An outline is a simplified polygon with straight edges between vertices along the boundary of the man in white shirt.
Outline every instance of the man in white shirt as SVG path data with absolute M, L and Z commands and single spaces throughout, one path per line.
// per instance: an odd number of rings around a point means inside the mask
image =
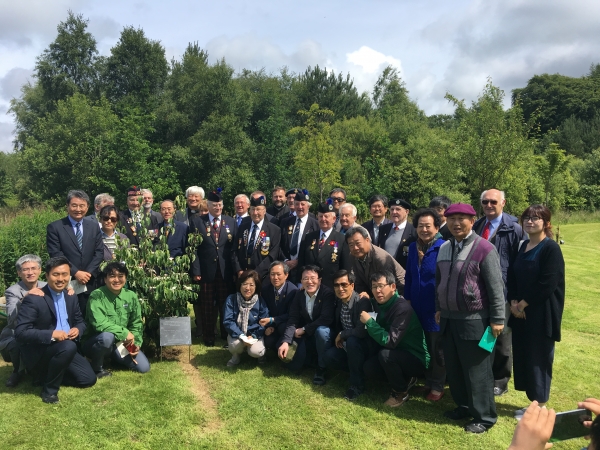
M 389 203 L 390 217 L 393 222 L 380 226 L 379 246 L 384 249 L 395 258 L 402 267 L 406 270 L 406 265 L 409 245 L 418 239 L 416 231 L 413 225 L 407 221 L 410 212 L 411 206 L 408 202 L 400 198 L 393 198 Z
M 236 224 L 237 228 L 239 228 L 244 217 L 248 217 L 248 211 L 250 207 L 250 199 L 244 194 L 238 194 L 234 199 L 234 208 L 236 213 L 234 217 Z

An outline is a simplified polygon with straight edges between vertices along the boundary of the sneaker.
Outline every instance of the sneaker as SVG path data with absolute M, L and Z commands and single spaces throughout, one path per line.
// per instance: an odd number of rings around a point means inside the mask
M 234 355 L 232 355 L 231 359 L 227 362 L 227 366 L 229 367 L 233 367 L 236 366 L 240 363 L 241 357 L 240 359 L 240 355 L 236 354 Z
M 349 401 L 353 401 L 357 399 L 362 393 L 362 390 L 354 386 L 351 386 L 346 392 L 343 398 Z
M 514 418 L 518 420 L 518 421 L 521 420 L 524 414 L 527 409 L 527 407 L 516 410 L 514 413 Z
M 318 385 L 325 385 L 326 383 L 325 376 L 326 370 L 325 368 L 317 367 L 317 369 L 313 378 L 313 384 Z
M 407 392 L 417 383 L 417 377 L 412 377 L 409 381 L 408 383 Z
M 393 390 L 392 391 L 389 398 L 384 403 L 384 405 L 394 408 L 402 405 L 406 402 L 408 401 L 409 397 L 408 392 L 397 392 Z

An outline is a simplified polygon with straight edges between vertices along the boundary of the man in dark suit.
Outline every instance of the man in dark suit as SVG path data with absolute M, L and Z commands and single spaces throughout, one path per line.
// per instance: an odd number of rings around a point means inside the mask
M 205 196 L 204 189 L 198 186 L 192 186 L 187 189 L 185 194 L 186 198 L 187 205 L 185 210 L 181 211 L 177 211 L 175 215 L 175 220 L 186 223 L 186 225 L 190 226 L 190 219 L 195 216 L 201 215 L 200 206 L 201 208 L 201 203 Z
M 268 212 L 268 208 L 267 207 L 265 215 L 265 219 L 271 223 L 279 227 L 279 219 Z M 266 198 L 266 194 L 262 191 L 255 191 L 250 194 L 250 199 L 254 199 L 257 200 L 261 197 L 262 197 Z M 251 221 L 250 216 L 248 215 L 242 219 L 245 221 Z
M 65 256 L 70 263 L 71 275 L 76 282 L 74 288 L 79 300 L 80 311 L 85 315 L 85 309 L 89 295 L 97 286 L 97 280 L 100 264 L 103 260 L 104 246 L 100 229 L 97 224 L 89 220 L 83 220 L 89 207 L 89 198 L 85 192 L 78 190 L 71 190 L 67 196 L 67 208 L 68 216 L 60 220 L 50 223 L 47 227 L 47 234 L 46 238 L 47 248 L 50 257 Z
M 335 296 L 332 290 L 321 284 L 320 267 L 310 265 L 303 268 L 301 276 L 303 290 L 297 292 L 292 302 L 283 341 L 278 350 L 278 355 L 282 360 L 286 358 L 290 347 L 295 340 L 297 346 L 295 354 L 287 366 L 292 372 L 298 373 L 305 364 L 311 364 L 313 359 L 317 359 L 317 367 L 313 380 L 313 384 L 324 385 L 326 372 L 325 353 L 333 344 L 330 327 L 334 323 L 335 303 Z
M 24 298 L 18 313 L 15 335 L 20 347 L 22 360 L 30 373 L 42 383 L 41 399 L 46 403 L 59 403 L 57 394 L 61 384 L 79 387 L 88 387 L 94 385 L 97 379 L 88 361 L 78 353 L 76 342 L 86 329 L 77 298 L 66 292 L 72 267 L 68 259 L 62 255 L 50 259 L 46 264 L 45 271 L 48 284 L 41 289 L 45 296 L 29 295 Z
M 283 258 L 290 269 L 290 281 L 296 284 L 300 282 L 300 267 L 298 267 L 298 260 L 302 243 L 308 234 L 319 230 L 319 225 L 317 220 L 309 215 L 309 192 L 305 189 L 295 194 L 294 207 L 296 216 L 289 218 L 281 222 L 281 229 L 282 233 L 281 240 L 281 249 Z
M 379 238 L 380 227 L 391 222 L 386 216 L 388 204 L 388 201 L 386 197 L 382 195 L 374 195 L 369 200 L 369 207 L 372 219 L 362 224 L 362 227 L 366 229 L 369 233 L 372 244 L 380 247 Z
M 453 236 L 448 228 L 444 214 L 445 210 L 452 204 L 451 200 L 445 196 L 435 196 L 430 202 L 428 206 L 436 211 L 443 221 L 440 227 L 439 232 L 444 240 L 448 240 Z
M 267 305 L 270 317 L 259 320 L 261 326 L 265 327 L 264 344 L 266 348 L 277 349 L 281 344 L 285 331 L 289 315 L 290 304 L 298 289 L 294 284 L 288 281 L 289 269 L 287 265 L 280 261 L 276 261 L 270 264 L 269 273 L 270 283 L 263 285 L 261 294 Z
M 184 222 L 180 222 L 173 219 L 175 211 L 174 202 L 170 200 L 164 200 L 160 205 L 160 211 L 162 218 L 162 222 L 158 224 L 158 240 L 162 235 L 166 235 L 168 246 L 171 258 L 184 255 L 189 231 L 189 227 Z
M 244 270 L 256 270 L 260 276 L 261 280 L 267 277 L 270 264 L 277 259 L 280 251 L 280 242 L 281 238 L 280 229 L 266 219 L 266 200 L 264 196 L 257 198 L 251 197 L 250 217 L 250 221 L 244 220 L 237 231 L 234 251 L 232 260 L 234 270 L 237 275 L 241 274 Z
M 407 201 L 399 198 L 394 198 L 389 202 L 390 216 L 392 222 L 381 226 L 379 239 L 380 247 L 384 249 L 395 258 L 402 267 L 406 270 L 406 265 L 409 245 L 418 239 L 416 231 L 413 225 L 407 220 L 409 215 L 411 206 Z
M 276 218 L 280 221 L 283 218 L 287 218 L 290 214 L 290 210 L 286 203 L 286 192 L 284 188 L 280 186 L 275 186 L 272 191 L 272 205 L 267 208 L 267 213 Z
M 141 205 L 140 201 L 142 198 L 141 188 L 132 185 L 127 192 L 127 209 L 120 213 L 120 218 L 121 226 L 124 230 L 124 233 L 128 238 L 131 244 L 135 246 L 139 246 L 140 240 L 140 235 L 143 227 L 147 230 L 154 230 L 158 229 L 158 221 L 153 215 L 147 216 L 141 209 Z
M 161 222 L 162 220 L 161 214 L 158 212 L 153 210 L 152 207 L 154 200 L 152 191 L 148 189 L 141 189 L 141 192 L 143 200 L 142 207 L 143 205 L 143 212 L 145 216 L 150 216 L 154 218 L 157 222 Z
M 233 218 L 222 214 L 223 202 L 220 191 L 211 191 L 207 197 L 207 206 L 210 213 L 200 216 L 193 216 L 190 220 L 190 234 L 197 233 L 204 237 L 197 249 L 197 257 L 192 264 L 193 281 L 200 283 L 201 288 L 197 301 L 193 303 L 196 318 L 197 336 L 199 329 L 203 330 L 204 343 L 208 346 L 214 346 L 215 336 L 214 331 L 218 315 L 220 319 L 221 337 L 226 340 L 227 334 L 222 323 L 222 312 L 226 298 L 233 290 L 233 273 L 231 261 L 234 236 L 235 222 Z
M 333 203 L 320 203 L 318 209 L 318 221 L 320 230 L 307 234 L 305 239 L 302 241 L 298 261 L 299 268 L 308 265 L 318 265 L 322 270 L 322 285 L 326 286 L 333 290 L 333 276 L 338 270 L 343 269 L 349 270 L 353 267 L 349 252 L 348 246 L 344 245 L 345 240 L 345 236 L 333 229 L 336 218 Z

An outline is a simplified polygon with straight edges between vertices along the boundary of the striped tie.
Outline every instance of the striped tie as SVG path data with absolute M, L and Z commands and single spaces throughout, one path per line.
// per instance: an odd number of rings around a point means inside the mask
M 78 245 L 80 250 L 82 249 L 82 238 L 81 223 L 79 222 L 77 223 L 76 224 L 76 236 Z

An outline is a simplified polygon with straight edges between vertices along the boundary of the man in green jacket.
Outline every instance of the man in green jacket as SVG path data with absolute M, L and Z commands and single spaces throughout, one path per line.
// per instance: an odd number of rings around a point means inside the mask
M 130 290 L 123 288 L 127 280 L 128 270 L 124 264 L 119 262 L 110 262 L 103 271 L 105 285 L 91 293 L 87 306 L 87 312 L 86 316 L 87 328 L 84 338 L 83 351 L 86 357 L 90 358 L 92 367 L 98 378 L 112 375 L 102 367 L 104 357 L 110 353 L 112 363 L 117 363 L 137 372 L 144 373 L 150 371 L 150 365 L 146 357 L 140 350 L 142 342 L 143 324 L 141 316 L 141 306 L 136 294 Z
M 375 319 L 371 317 L 371 313 L 363 311 L 360 317 L 361 322 L 365 324 L 369 335 L 380 347 L 379 352 L 364 363 L 364 371 L 367 378 L 372 379 L 381 378 L 385 376 L 392 389 L 390 396 L 384 404 L 390 407 L 399 407 L 409 399 L 408 391 L 417 381 L 416 377 L 424 374 L 430 360 L 422 327 L 410 304 L 396 291 L 395 276 L 389 272 L 375 272 L 370 277 L 372 292 L 376 302 L 374 306 L 377 315 Z

